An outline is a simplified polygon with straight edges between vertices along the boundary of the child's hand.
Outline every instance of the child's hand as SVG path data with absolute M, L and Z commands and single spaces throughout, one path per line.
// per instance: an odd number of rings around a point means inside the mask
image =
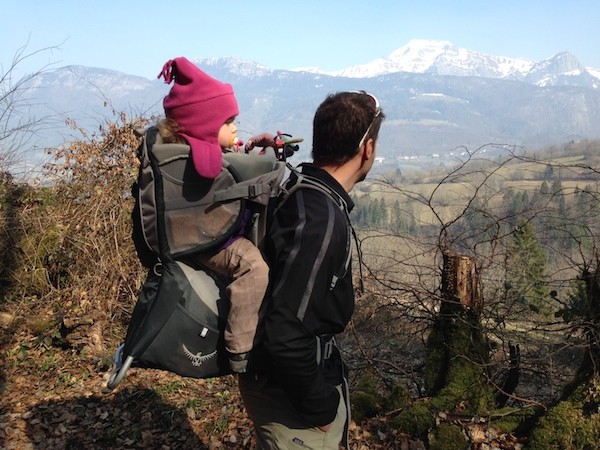
M 275 136 L 269 133 L 263 133 L 249 138 L 246 143 L 244 147 L 245 152 L 248 153 L 256 147 L 262 147 L 263 149 L 266 147 L 271 147 L 275 148 L 276 146 L 275 140 Z

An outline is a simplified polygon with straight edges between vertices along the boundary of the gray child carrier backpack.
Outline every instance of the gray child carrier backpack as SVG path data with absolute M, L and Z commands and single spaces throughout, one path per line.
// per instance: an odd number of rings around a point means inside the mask
M 163 144 L 155 127 L 149 127 L 143 134 L 143 139 L 137 151 L 140 162 L 138 178 L 132 189 L 135 205 L 133 213 L 133 240 L 140 260 L 149 270 L 134 307 L 124 342 L 116 351 L 113 371 L 107 384 L 110 390 L 119 384 L 131 366 L 160 369 L 195 378 L 210 378 L 231 373 L 223 336 L 229 304 L 225 294 L 226 281 L 207 270 L 193 265 L 189 257 L 199 253 L 218 249 L 239 229 L 243 221 L 250 220 L 250 235 L 245 236 L 259 247 L 266 232 L 267 207 L 279 193 L 286 165 L 284 161 L 271 156 L 239 153 L 224 153 L 222 172 L 214 179 L 202 178 L 194 169 L 189 146 L 182 144 Z M 284 154 L 298 150 L 296 145 Z
M 300 173 L 285 163 L 285 159 L 298 150 L 298 146 L 284 142 L 275 151 L 276 157 L 228 153 L 224 154 L 222 172 L 213 180 L 203 178 L 194 170 L 188 145 L 162 143 L 156 129 L 152 127 L 145 131 L 143 140 L 138 149 L 140 165 L 138 178 L 132 189 L 136 202 L 133 213 L 133 239 L 140 260 L 149 270 L 134 307 L 124 342 L 116 351 L 113 370 L 106 386 L 111 389 L 119 385 L 131 366 L 159 369 L 194 378 L 211 378 L 232 373 L 224 341 L 224 329 L 229 306 L 225 292 L 226 280 L 190 262 L 190 257 L 197 253 L 218 249 L 238 230 L 242 221 L 249 219 L 251 225 L 249 239 L 259 247 L 266 234 L 269 217 L 299 188 L 317 189 L 330 197 L 347 214 L 347 209 L 339 195 L 317 180 Z M 343 263 L 332 280 L 330 288 L 349 269 L 351 252 L 350 236 L 355 234 L 348 221 L 348 240 Z M 286 167 L 294 173 L 283 187 L 281 183 Z M 247 217 L 247 211 L 253 211 L 252 217 Z

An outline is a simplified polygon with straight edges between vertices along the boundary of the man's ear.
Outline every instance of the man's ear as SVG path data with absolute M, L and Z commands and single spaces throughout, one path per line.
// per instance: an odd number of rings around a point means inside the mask
M 375 149 L 375 141 L 373 138 L 369 138 L 364 145 L 363 150 L 363 160 L 368 160 L 374 157 Z

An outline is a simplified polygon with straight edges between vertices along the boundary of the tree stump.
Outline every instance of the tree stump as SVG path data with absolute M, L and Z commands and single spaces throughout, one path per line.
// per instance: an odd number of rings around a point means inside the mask
M 489 361 L 488 346 L 479 319 L 482 301 L 478 275 L 474 258 L 446 252 L 443 257 L 440 313 L 435 321 L 427 342 L 426 390 L 437 399 L 433 401 L 442 409 L 451 411 L 461 405 L 474 414 L 490 409 L 494 403 L 492 392 L 486 382 L 486 372 Z
M 482 303 L 479 278 L 476 268 L 476 261 L 474 257 L 448 253 L 443 253 L 443 259 L 442 278 L 441 282 L 442 298 L 441 310 L 445 312 L 447 310 L 451 311 L 457 309 L 452 306 L 457 304 L 474 312 L 478 315 L 481 309 Z

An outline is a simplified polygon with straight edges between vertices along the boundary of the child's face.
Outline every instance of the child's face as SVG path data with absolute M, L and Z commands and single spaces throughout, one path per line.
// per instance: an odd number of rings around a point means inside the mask
M 218 140 L 219 144 L 223 149 L 233 147 L 235 138 L 236 137 L 237 127 L 234 122 L 235 118 L 236 117 L 232 117 L 220 127 L 218 134 Z

